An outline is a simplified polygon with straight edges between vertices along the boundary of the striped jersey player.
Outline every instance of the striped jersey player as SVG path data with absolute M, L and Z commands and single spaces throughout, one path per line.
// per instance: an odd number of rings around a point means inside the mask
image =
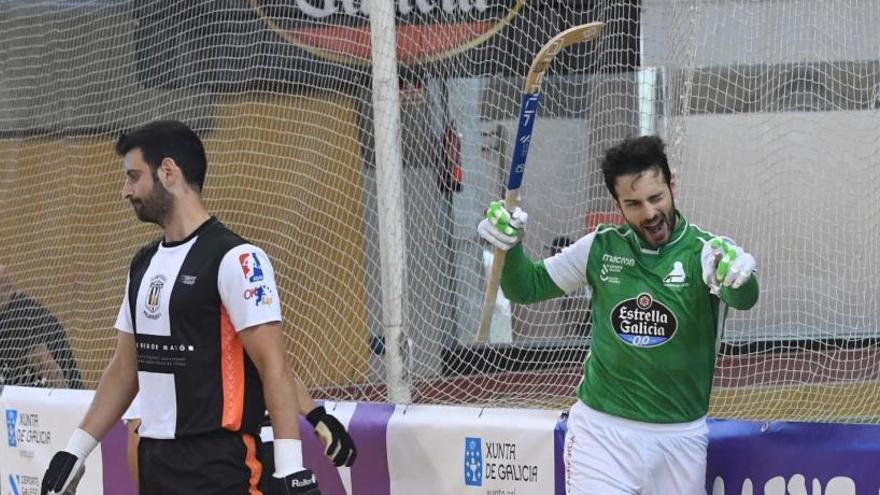
M 140 419 L 138 455 L 139 494 L 144 495 L 254 495 L 268 489 L 277 494 L 319 495 L 316 479 L 303 465 L 298 418 L 300 410 L 295 381 L 287 361 L 281 323 L 280 301 L 271 263 L 265 252 L 228 229 L 206 211 L 201 196 L 208 161 L 200 138 L 182 122 L 157 120 L 120 137 L 116 147 L 126 176 L 121 192 L 140 220 L 161 226 L 164 236 L 140 250 L 130 264 L 125 295 L 115 325 L 118 330 L 116 350 L 99 383 L 90 408 L 63 451 L 55 453 L 42 480 L 41 495 L 74 493 L 86 458 L 140 392 Z M 258 432 L 268 408 L 274 431 L 274 474 L 264 481 Z M 315 423 L 328 431 L 327 415 L 318 411 Z M 336 423 L 337 434 L 345 431 Z

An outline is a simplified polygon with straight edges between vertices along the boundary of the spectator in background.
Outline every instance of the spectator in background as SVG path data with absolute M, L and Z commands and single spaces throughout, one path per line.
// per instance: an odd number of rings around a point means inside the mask
M 81 389 L 83 384 L 62 325 L 49 310 L 23 292 L 16 290 L 11 274 L 5 266 L 0 265 L 0 385 L 14 385 Z

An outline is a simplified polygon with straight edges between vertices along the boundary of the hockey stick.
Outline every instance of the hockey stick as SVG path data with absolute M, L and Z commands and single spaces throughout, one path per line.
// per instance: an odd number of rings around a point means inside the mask
M 541 97 L 541 86 L 545 74 L 551 63 L 560 51 L 574 44 L 594 40 L 600 36 L 605 25 L 601 22 L 594 22 L 573 27 L 556 35 L 543 46 L 533 61 L 526 78 L 522 95 L 517 136 L 504 200 L 507 211 L 513 211 L 519 203 L 519 195 L 518 190 L 521 186 L 534 123 Z M 488 332 L 498 291 L 506 254 L 504 250 L 496 249 L 490 273 L 487 281 L 486 296 L 482 307 L 477 342 L 485 342 L 488 338 Z

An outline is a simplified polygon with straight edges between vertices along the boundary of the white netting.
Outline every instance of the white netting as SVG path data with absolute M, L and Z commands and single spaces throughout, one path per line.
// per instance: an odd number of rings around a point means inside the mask
M 754 311 L 732 315 L 719 362 L 713 414 L 728 416 L 836 420 L 878 419 L 878 285 L 869 268 L 871 246 L 880 240 L 877 218 L 880 142 L 878 95 L 880 6 L 869 0 L 616 0 L 581 1 L 469 0 L 397 0 L 406 231 L 405 364 L 416 401 L 554 407 L 570 403 L 588 342 L 587 305 L 582 296 L 511 309 L 512 317 L 496 319 L 492 345 L 473 344 L 483 292 L 484 256 L 474 228 L 488 202 L 499 197 L 509 164 L 523 75 L 541 44 L 568 26 L 598 20 L 608 24 L 601 40 L 563 52 L 548 75 L 521 196 L 531 219 L 525 247 L 533 257 L 548 256 L 554 240 L 576 239 L 596 222 L 616 219 L 597 166 L 602 151 L 622 138 L 652 131 L 664 136 L 680 179 L 678 206 L 691 221 L 734 237 L 759 258 L 762 296 Z M 181 118 L 202 133 L 209 153 L 207 204 L 223 221 L 265 248 L 274 261 L 282 290 L 290 351 L 299 372 L 320 397 L 382 401 L 385 381 L 373 111 L 370 86 L 368 10 L 358 0 L 123 0 L 59 1 L 10 0 L 0 3 L 0 258 L 19 287 L 60 319 L 87 387 L 93 386 L 115 343 L 111 325 L 121 297 L 127 264 L 136 247 L 158 234 L 154 228 L 138 224 L 120 196 L 121 170 L 111 148 L 118 132 L 157 118 Z M 42 322 L 5 340 L 29 349 L 40 336 L 54 347 L 61 340 Z M 449 181 L 447 159 L 460 146 L 461 190 Z M 23 374 L 22 361 L 3 371 L 7 384 Z

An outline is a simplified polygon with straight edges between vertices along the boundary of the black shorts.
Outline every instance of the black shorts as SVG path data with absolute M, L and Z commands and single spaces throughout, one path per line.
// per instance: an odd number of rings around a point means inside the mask
M 139 482 L 139 495 L 254 495 L 264 493 L 261 489 L 265 471 L 258 455 L 261 446 L 259 437 L 250 434 L 222 431 L 215 433 L 191 436 L 168 440 L 141 438 L 138 448 Z

